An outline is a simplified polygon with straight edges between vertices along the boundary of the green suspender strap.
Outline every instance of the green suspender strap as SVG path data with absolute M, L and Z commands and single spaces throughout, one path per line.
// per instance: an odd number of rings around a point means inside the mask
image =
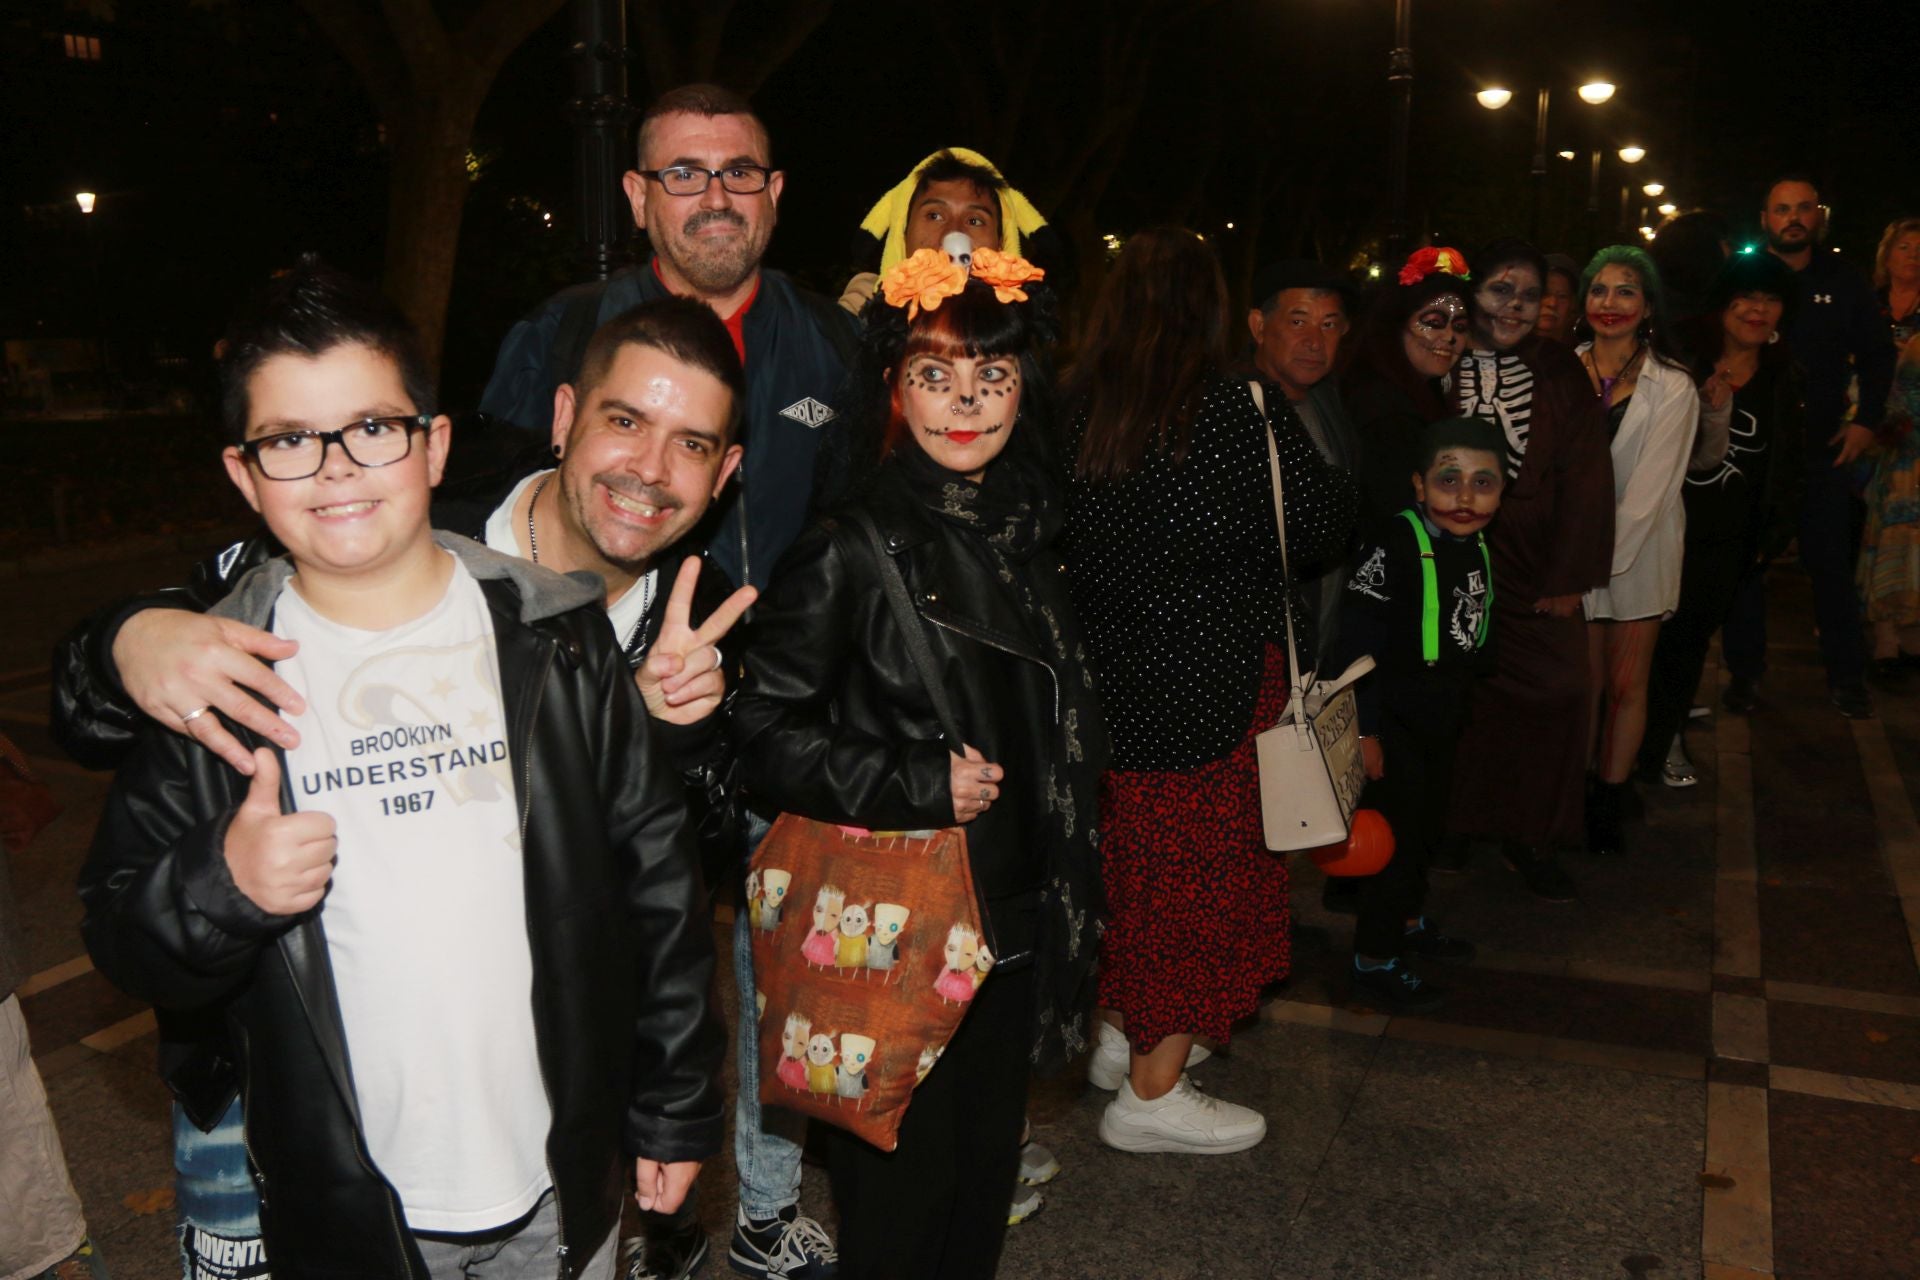
M 1417 511 L 1410 508 L 1402 511 L 1401 515 L 1413 530 L 1420 556 L 1423 593 L 1422 626 L 1422 656 L 1426 665 L 1436 665 L 1439 659 L 1439 625 L 1440 609 L 1434 555 L 1429 534 Z M 1487 573 L 1487 588 L 1475 643 L 1475 649 L 1483 647 L 1486 641 L 1494 599 L 1490 555 L 1483 534 L 1476 537 Z

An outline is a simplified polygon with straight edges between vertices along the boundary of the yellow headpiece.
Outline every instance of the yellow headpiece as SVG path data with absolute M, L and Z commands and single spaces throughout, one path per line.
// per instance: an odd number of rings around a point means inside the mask
M 905 230 L 911 211 L 911 201 L 921 173 L 929 165 L 946 154 L 1001 177 L 999 170 L 981 154 L 963 147 L 950 147 L 926 156 L 906 177 L 875 204 L 861 223 L 861 229 L 882 242 L 881 274 L 886 274 L 906 257 Z M 999 189 L 1001 240 L 1000 251 L 1009 255 L 1020 255 L 1022 236 L 1029 236 L 1046 225 L 1046 220 L 1024 195 L 1009 185 Z

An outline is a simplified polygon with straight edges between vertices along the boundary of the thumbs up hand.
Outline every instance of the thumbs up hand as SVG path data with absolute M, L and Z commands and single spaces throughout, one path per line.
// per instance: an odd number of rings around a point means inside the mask
M 334 818 L 322 812 L 282 813 L 280 803 L 281 769 L 278 754 L 265 748 L 254 751 L 254 770 L 246 797 L 231 818 L 223 854 L 238 889 L 261 910 L 273 915 L 295 915 L 310 909 L 322 899 L 332 872 L 336 845 Z

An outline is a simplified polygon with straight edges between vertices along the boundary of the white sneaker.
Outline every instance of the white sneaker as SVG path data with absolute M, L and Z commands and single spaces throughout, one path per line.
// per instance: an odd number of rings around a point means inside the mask
M 1088 1065 L 1088 1079 L 1095 1087 L 1110 1091 L 1116 1090 L 1127 1076 L 1130 1068 L 1130 1046 L 1124 1034 L 1109 1023 L 1096 1021 L 1095 1043 Z M 1211 1051 L 1195 1039 L 1184 1064 L 1189 1069 L 1211 1057 Z
M 1143 1102 L 1132 1091 L 1130 1081 L 1123 1079 L 1114 1101 L 1107 1105 L 1099 1124 L 1099 1137 L 1110 1147 L 1129 1152 L 1175 1152 L 1197 1154 L 1223 1154 L 1247 1149 L 1263 1140 L 1267 1127 L 1263 1116 L 1249 1108 L 1208 1097 L 1183 1073 L 1174 1088 L 1160 1098 Z

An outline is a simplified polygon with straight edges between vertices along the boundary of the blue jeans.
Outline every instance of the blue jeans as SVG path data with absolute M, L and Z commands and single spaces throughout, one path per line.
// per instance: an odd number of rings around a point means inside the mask
M 734 1149 L 739 1181 L 739 1204 L 748 1217 L 759 1219 L 771 1218 L 798 1202 L 801 1177 L 801 1138 L 804 1132 L 804 1118 L 783 1108 L 764 1109 L 759 1098 L 759 1060 L 757 1004 L 752 958 L 752 932 L 745 907 L 736 912 L 733 937 L 734 971 L 739 999 L 737 1060 L 739 1083 L 736 1100 Z M 747 856 L 751 859 L 771 825 L 749 810 L 746 823 Z
M 203 1133 L 176 1104 L 173 1117 L 176 1188 L 184 1276 L 189 1280 L 205 1276 L 266 1277 L 269 1273 L 260 1239 L 259 1204 L 244 1145 L 241 1105 L 237 1097 L 211 1132 Z

